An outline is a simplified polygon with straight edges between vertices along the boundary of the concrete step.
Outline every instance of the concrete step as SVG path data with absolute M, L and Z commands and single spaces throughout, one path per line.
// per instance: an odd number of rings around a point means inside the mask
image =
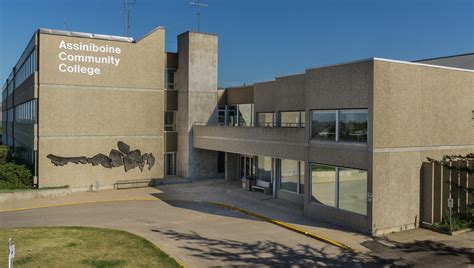
M 156 179 L 154 180 L 154 184 L 155 186 L 159 185 L 172 184 L 189 183 L 191 182 L 191 180 L 187 178 L 179 177 L 168 177 L 170 178 Z

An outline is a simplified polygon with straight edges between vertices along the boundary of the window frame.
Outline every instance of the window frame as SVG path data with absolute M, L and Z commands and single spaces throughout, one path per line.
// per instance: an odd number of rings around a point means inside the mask
M 165 112 L 164 110 L 164 119 L 163 123 L 164 131 L 166 132 L 170 132 L 177 131 L 176 127 L 177 125 L 177 120 L 176 115 L 177 117 L 177 111 L 166 110 Z M 171 113 L 173 117 L 173 123 L 170 125 L 171 124 L 166 124 L 166 117 L 167 119 L 166 113 Z M 167 130 L 167 127 L 171 127 L 172 130 Z
M 320 142 L 341 143 L 365 144 L 368 144 L 369 138 L 369 109 L 367 108 L 350 108 L 348 109 L 319 109 L 311 110 L 309 111 L 310 121 L 310 141 Z M 340 138 L 340 114 L 341 112 L 345 112 L 347 111 L 363 111 L 367 113 L 367 137 L 366 141 L 341 141 Z M 317 113 L 318 112 L 335 112 L 335 139 L 333 140 L 318 140 L 313 138 L 313 113 Z
M 278 190 L 283 191 L 294 194 L 303 195 L 304 193 L 304 186 L 302 187 L 304 184 L 305 171 L 302 175 L 301 171 L 305 169 L 305 161 L 296 160 L 292 159 L 278 159 L 278 168 L 277 166 L 278 172 Z M 285 189 L 282 188 L 282 162 L 283 160 L 287 160 L 296 161 L 297 165 L 297 172 L 298 176 L 297 183 L 297 187 L 296 192 L 295 192 Z
M 355 214 L 361 216 L 367 217 L 368 211 L 369 211 L 368 206 L 369 203 L 368 198 L 369 186 L 368 188 L 369 180 L 369 174 L 368 170 L 357 168 L 341 166 L 337 166 L 326 164 L 314 162 L 309 162 L 311 172 L 309 184 L 310 184 L 308 198 L 309 203 L 316 204 L 322 206 Z M 361 171 L 365 171 L 367 175 L 366 178 L 366 191 L 365 196 L 366 214 L 362 214 L 357 212 L 348 210 L 346 209 L 340 208 L 340 173 L 339 175 L 340 169 L 349 169 Z M 312 165 L 317 165 L 330 167 L 335 169 L 335 195 L 334 206 L 328 205 L 321 202 L 314 201 L 312 200 L 313 194 L 312 183 L 313 185 Z

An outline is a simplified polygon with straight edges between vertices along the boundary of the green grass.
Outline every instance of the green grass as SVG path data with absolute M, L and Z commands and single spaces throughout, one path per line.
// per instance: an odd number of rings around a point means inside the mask
M 46 190 L 62 189 L 66 189 L 69 188 L 69 185 L 63 185 L 63 186 L 45 187 L 43 187 L 39 189 L 32 188 L 20 189 L 0 189 L 0 193 L 7 193 L 20 192 L 29 191 Z
M 443 217 L 442 221 L 433 224 L 433 228 L 444 231 L 451 232 L 462 230 L 467 228 L 474 227 L 474 208 L 470 208 L 467 213 L 453 213 L 452 215 L 451 222 L 451 226 L 450 223 L 449 214 L 446 213 Z
M 98 228 L 80 227 L 38 227 L 32 228 L 0 229 L 0 248 L 6 249 L 8 239 L 10 237 L 16 246 L 16 255 L 14 261 L 14 267 L 85 267 L 100 268 L 123 267 L 181 267 L 178 263 L 148 240 L 124 231 Z M 0 267 L 7 267 L 7 250 L 0 250 Z

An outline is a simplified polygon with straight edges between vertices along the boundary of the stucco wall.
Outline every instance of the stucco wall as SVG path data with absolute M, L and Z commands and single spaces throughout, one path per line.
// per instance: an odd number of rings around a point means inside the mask
M 466 154 L 474 151 L 474 128 L 471 123 L 472 110 L 474 110 L 474 96 L 473 92 L 474 78 L 474 72 L 454 70 L 384 61 L 375 61 L 375 69 L 373 113 L 373 199 L 373 233 L 377 234 L 414 228 L 418 226 L 420 218 L 420 174 L 423 162 L 428 157 L 439 159 L 446 154 Z
M 38 167 L 40 187 L 66 185 L 73 187 L 87 187 L 99 180 L 101 185 L 113 185 L 117 180 L 132 179 L 150 179 L 163 177 L 163 106 L 164 72 L 166 56 L 164 52 L 164 29 L 157 29 L 135 43 L 55 35 L 42 33 L 40 36 L 38 116 L 38 131 L 39 143 Z M 125 173 L 124 167 L 106 168 L 100 165 L 96 166 L 70 163 L 64 166 L 54 166 L 46 156 L 50 154 L 66 157 L 79 156 L 91 157 L 99 153 L 109 155 L 110 149 L 117 149 L 118 140 L 129 144 L 132 150 L 138 149 L 143 153 L 153 153 L 156 159 L 155 164 L 150 171 L 146 165 L 142 173 L 138 167 Z M 86 44 L 93 43 L 100 46 L 120 47 L 122 53 L 112 55 L 120 60 L 119 65 L 60 61 L 59 53 L 65 51 L 70 54 L 104 56 L 111 56 L 107 53 L 66 50 L 59 48 L 61 41 Z M 58 67 L 60 63 L 75 64 L 100 68 L 100 75 L 95 75 L 61 72 Z

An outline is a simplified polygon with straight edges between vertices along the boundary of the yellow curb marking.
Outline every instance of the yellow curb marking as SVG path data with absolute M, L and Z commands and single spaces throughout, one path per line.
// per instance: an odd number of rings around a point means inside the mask
M 314 234 L 306 231 L 302 229 L 288 224 L 274 219 L 272 219 L 262 215 L 236 207 L 228 205 L 222 203 L 212 202 L 203 202 L 205 203 L 226 208 L 232 210 L 260 219 L 290 230 L 304 235 L 311 238 L 318 240 L 337 247 L 357 253 L 354 249 L 350 248 L 350 247 L 336 241 Z
M 17 208 L 11 209 L 0 210 L 0 212 L 9 212 L 20 211 L 36 209 L 54 207 L 70 206 L 86 204 L 99 203 L 111 202 L 132 201 L 155 201 L 160 200 L 157 198 L 132 198 L 128 199 L 123 199 L 103 200 L 90 201 L 80 202 L 65 203 L 59 204 L 55 204 L 39 206 L 21 208 Z

